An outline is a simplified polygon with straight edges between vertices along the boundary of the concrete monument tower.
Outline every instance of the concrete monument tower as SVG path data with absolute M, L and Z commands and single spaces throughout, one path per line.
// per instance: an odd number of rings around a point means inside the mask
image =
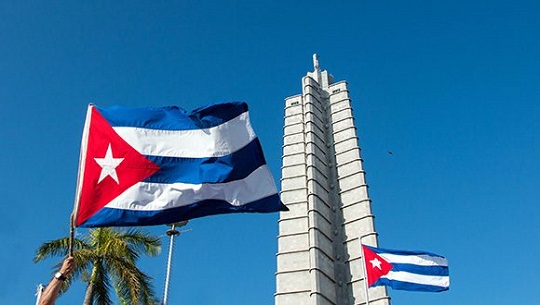
M 313 55 L 314 70 L 302 79 L 302 93 L 285 99 L 285 113 L 281 199 L 291 211 L 280 214 L 278 244 L 275 305 L 353 305 L 366 303 L 364 274 L 361 256 L 360 237 L 365 244 L 377 246 L 377 236 L 364 172 L 347 83 L 343 81 L 334 83 L 332 75 L 320 70 L 318 58 Z M 369 288 L 369 305 L 389 305 L 389 298 L 385 287 Z

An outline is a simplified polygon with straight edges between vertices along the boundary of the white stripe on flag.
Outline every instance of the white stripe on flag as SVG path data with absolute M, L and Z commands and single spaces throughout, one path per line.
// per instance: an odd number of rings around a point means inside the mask
M 240 149 L 252 141 L 256 136 L 251 126 L 248 112 L 245 112 L 235 118 L 221 125 L 206 129 L 184 130 L 163 130 L 129 127 L 114 127 L 114 130 L 128 143 L 135 149 L 144 155 L 149 155 L 169 157 L 201 158 L 208 157 L 217 157 L 230 154 Z
M 425 266 L 448 266 L 447 259 L 440 257 L 436 256 L 422 255 L 399 255 L 387 253 L 377 253 L 386 260 L 391 263 L 398 263 L 411 264 Z
M 449 287 L 449 276 L 437 276 L 423 275 L 406 272 L 395 272 L 391 271 L 386 275 L 382 277 L 387 279 L 394 280 L 404 282 L 414 283 L 423 285 L 427 285 L 445 287 Z
M 145 211 L 152 211 L 178 207 L 187 205 L 209 199 L 213 199 L 224 200 L 235 206 L 240 206 L 266 197 L 277 193 L 276 184 L 266 164 L 257 169 L 244 179 L 226 183 L 206 184 L 190 184 L 182 183 L 166 184 L 139 182 L 114 199 L 105 206 L 108 208 Z

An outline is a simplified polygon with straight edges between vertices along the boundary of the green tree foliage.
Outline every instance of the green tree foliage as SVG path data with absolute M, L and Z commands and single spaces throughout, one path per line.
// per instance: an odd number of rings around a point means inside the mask
M 90 230 L 82 239 L 74 239 L 74 249 L 73 256 L 76 264 L 76 268 L 72 275 L 64 284 L 62 292 L 68 289 L 74 280 L 81 280 L 87 284 L 86 292 L 83 305 L 112 305 L 111 292 L 114 289 L 122 305 L 135 304 L 153 305 L 157 303 L 151 283 L 152 279 L 140 270 L 135 264 L 141 255 L 156 256 L 161 251 L 161 242 L 158 238 L 137 230 L 122 230 L 111 228 L 98 228 Z M 46 258 L 58 256 L 66 257 L 69 250 L 69 238 L 63 238 L 47 242 L 41 245 L 37 251 L 34 261 L 39 262 Z

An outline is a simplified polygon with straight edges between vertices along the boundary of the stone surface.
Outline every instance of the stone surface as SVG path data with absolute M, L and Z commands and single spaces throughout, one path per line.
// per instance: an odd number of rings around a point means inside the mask
M 359 145 L 347 83 L 343 81 L 335 83 L 331 74 L 320 70 L 318 57 L 314 55 L 314 70 L 302 79 L 302 93 L 285 99 L 284 135 L 281 198 L 291 211 L 280 213 L 277 262 L 275 305 L 353 305 L 366 303 L 362 260 L 360 256 L 360 237 L 363 243 L 376 246 L 377 238 Z M 369 288 L 369 299 L 371 305 L 390 305 L 385 287 Z

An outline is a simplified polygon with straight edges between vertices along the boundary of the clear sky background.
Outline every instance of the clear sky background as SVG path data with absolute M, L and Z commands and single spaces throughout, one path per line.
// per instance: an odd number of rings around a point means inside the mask
M 236 100 L 249 102 L 253 125 L 262 142 L 269 165 L 279 182 L 280 174 L 284 98 L 301 92 L 301 77 L 313 69 L 311 54 L 319 53 L 321 68 L 349 83 L 381 247 L 398 249 L 425 250 L 445 255 L 450 261 L 451 290 L 443 293 L 418 293 L 389 290 L 393 304 L 435 305 L 440 304 L 533 304 L 540 266 L 536 263 L 540 254 L 540 117 L 540 2 L 535 0 L 361 1 L 250 1 L 240 0 L 218 1 L 44 1 L 0 0 L 0 136 L 1 250 L 0 304 L 33 304 L 36 285 L 49 282 L 55 259 L 36 264 L 31 261 L 40 243 L 68 235 L 68 221 L 74 198 L 80 142 L 87 104 L 139 106 L 177 105 L 189 110 L 211 103 Z M 235 214 L 193 219 L 176 242 L 170 297 L 170 305 L 240 304 L 270 305 L 274 303 L 278 214 Z M 143 260 L 141 267 L 153 277 L 158 296 L 163 293 L 168 242 L 166 238 L 161 256 Z M 84 286 L 79 283 L 58 300 L 59 305 L 82 304 Z M 165 235 L 166 226 L 146 228 L 155 235 Z

